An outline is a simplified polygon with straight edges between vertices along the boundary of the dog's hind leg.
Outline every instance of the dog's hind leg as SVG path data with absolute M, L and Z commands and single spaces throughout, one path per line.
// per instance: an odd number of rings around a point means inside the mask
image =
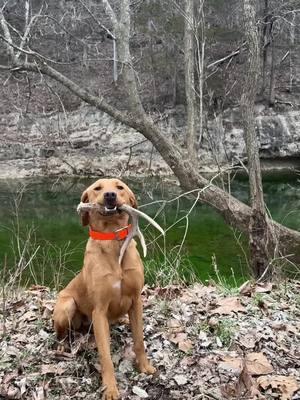
M 65 294 L 66 295 L 61 294 L 58 298 L 57 302 L 55 306 L 53 315 L 54 327 L 58 340 L 64 340 L 67 336 L 68 330 L 71 326 L 75 329 L 79 329 L 81 322 L 81 317 L 74 299 L 72 296 Z

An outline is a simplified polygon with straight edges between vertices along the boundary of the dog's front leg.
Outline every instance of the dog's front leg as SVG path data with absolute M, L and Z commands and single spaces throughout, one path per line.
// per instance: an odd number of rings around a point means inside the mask
M 110 337 L 109 324 L 107 318 L 106 313 L 101 310 L 95 310 L 92 315 L 94 332 L 98 350 L 101 364 L 102 382 L 103 386 L 105 386 L 105 390 L 103 395 L 103 399 L 108 400 L 115 400 L 119 398 L 119 393 L 117 387 L 114 371 L 114 368 L 110 353 Z
M 146 355 L 143 338 L 143 325 L 142 310 L 143 306 L 142 305 L 142 301 L 140 295 L 133 300 L 132 306 L 129 311 L 129 316 L 132 333 L 133 337 L 134 345 L 134 349 L 139 370 L 143 373 L 151 374 L 155 373 L 156 370 L 151 364 L 148 360 Z

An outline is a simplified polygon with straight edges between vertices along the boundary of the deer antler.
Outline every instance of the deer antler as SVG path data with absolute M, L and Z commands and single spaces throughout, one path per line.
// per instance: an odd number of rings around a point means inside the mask
M 82 212 L 94 210 L 99 210 L 100 212 L 102 208 L 99 204 L 91 203 L 86 203 L 80 202 L 76 209 L 78 214 L 80 214 Z
M 123 257 L 128 246 L 131 240 L 134 236 L 138 237 L 141 243 L 142 248 L 144 257 L 145 257 L 147 253 L 147 249 L 144 237 L 140 229 L 138 224 L 138 220 L 139 216 L 143 217 L 164 235 L 166 234 L 163 229 L 150 217 L 144 213 L 126 204 L 121 205 L 118 209 L 127 213 L 130 215 L 132 222 L 132 227 L 128 235 L 121 248 L 120 253 L 119 260 L 119 264 L 121 264 Z
M 120 251 L 119 260 L 119 264 L 121 265 L 122 260 L 128 246 L 132 238 L 136 235 L 139 239 L 143 250 L 143 256 L 146 257 L 147 252 L 147 248 L 144 237 L 139 227 L 138 223 L 138 219 L 140 216 L 144 218 L 156 228 L 160 231 L 163 236 L 165 233 L 158 223 L 157 223 L 150 217 L 146 214 L 126 204 L 122 204 L 118 209 L 125 212 L 130 215 L 131 219 L 131 228 L 128 235 L 123 244 Z M 103 213 L 104 208 L 98 204 L 90 203 L 81 203 L 77 206 L 77 212 L 79 213 L 87 211 L 95 210 Z

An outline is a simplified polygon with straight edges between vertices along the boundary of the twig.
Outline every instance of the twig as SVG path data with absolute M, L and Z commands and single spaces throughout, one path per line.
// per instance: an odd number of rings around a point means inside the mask
M 207 69 L 210 69 L 216 65 L 220 64 L 229 59 L 239 54 L 240 54 L 247 42 L 246 41 L 242 43 L 242 44 L 239 48 L 228 55 L 220 59 L 215 61 L 207 66 Z

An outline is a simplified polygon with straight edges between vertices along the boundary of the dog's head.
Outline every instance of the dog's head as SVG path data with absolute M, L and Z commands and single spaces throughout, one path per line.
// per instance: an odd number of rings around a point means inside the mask
M 125 183 L 118 179 L 99 179 L 85 190 L 82 194 L 81 198 L 81 202 L 86 203 L 92 203 L 100 205 L 103 209 L 103 213 L 99 214 L 99 219 L 102 215 L 103 218 L 114 217 L 119 214 L 118 206 L 119 207 L 124 204 L 128 204 L 132 207 L 137 208 L 137 202 L 135 196 L 129 187 Z M 83 212 L 81 215 L 81 221 L 83 226 L 87 225 L 90 223 L 89 219 L 90 217 L 88 212 Z

